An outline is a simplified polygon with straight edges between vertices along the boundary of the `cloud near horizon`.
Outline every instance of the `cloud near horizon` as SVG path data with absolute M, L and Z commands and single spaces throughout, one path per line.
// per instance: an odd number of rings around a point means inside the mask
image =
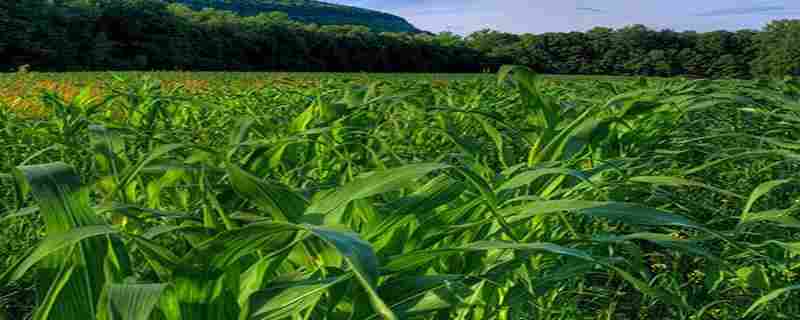
M 565 0 L 558 1 L 546 0 L 326 0 L 331 2 L 374 9 L 402 16 L 421 29 L 434 32 L 449 31 L 464 34 L 487 28 L 509 32 L 528 33 L 583 31 L 599 26 L 617 28 L 635 24 L 642 24 L 657 29 L 709 31 L 719 30 L 760 29 L 773 19 L 800 19 L 800 0 L 743 0 L 734 2 L 729 0 L 672 0 L 668 1 L 644 0 Z
M 697 16 L 722 16 L 741 15 L 764 14 L 779 14 L 784 13 L 788 11 L 785 6 L 758 6 L 754 7 L 745 7 L 729 8 L 712 10 L 710 11 L 697 14 Z
M 575 9 L 579 11 L 584 11 L 596 13 L 609 13 L 605 10 L 595 8 L 587 7 L 579 7 Z

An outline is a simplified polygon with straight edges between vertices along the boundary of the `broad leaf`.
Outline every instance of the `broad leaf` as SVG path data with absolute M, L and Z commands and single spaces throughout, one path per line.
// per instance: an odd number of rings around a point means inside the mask
M 279 320 L 298 315 L 302 311 L 312 307 L 317 304 L 324 293 L 336 284 L 351 278 L 350 276 L 343 276 L 335 278 L 330 278 L 318 281 L 307 281 L 292 283 L 281 284 L 274 286 L 267 290 L 256 292 L 250 300 L 250 316 L 246 319 L 255 320 Z
M 680 186 L 691 186 L 703 188 L 731 197 L 744 199 L 744 197 L 735 193 L 715 187 L 702 183 L 681 178 L 665 176 L 641 176 L 630 178 L 630 181 L 636 182 L 647 183 L 655 185 Z
M 560 168 L 550 168 L 546 169 L 538 169 L 521 173 L 515 176 L 504 183 L 496 190 L 497 192 L 505 190 L 517 188 L 526 185 L 530 184 L 537 180 L 538 178 L 551 175 L 567 175 L 575 177 L 584 181 L 589 181 L 589 176 L 582 172 L 575 170 Z
M 109 299 L 109 309 L 110 319 L 117 320 L 149 320 L 151 314 L 160 300 L 162 293 L 166 287 L 166 284 L 111 284 L 108 291 Z
M 345 205 L 351 201 L 368 197 L 400 188 L 408 183 L 420 178 L 433 171 L 448 168 L 448 165 L 433 163 L 425 163 L 423 164 L 413 164 L 391 169 L 373 172 L 369 175 L 365 177 L 359 178 L 352 182 L 337 189 L 333 192 L 312 203 L 312 205 L 305 211 L 308 213 L 327 214 Z
M 752 313 L 759 309 L 764 305 L 791 291 L 796 290 L 800 290 L 800 285 L 794 285 L 796 286 L 791 286 L 775 290 L 760 298 L 753 303 L 748 309 L 743 316 L 745 318 Z
M 237 166 L 232 164 L 228 164 L 228 172 L 233 188 L 243 197 L 249 200 L 271 215 L 276 221 L 291 222 L 297 222 L 305 209 L 306 201 L 299 195 L 287 187 L 276 182 L 267 182 L 246 172 Z
M 76 228 L 66 232 L 47 237 L 38 244 L 35 249 L 17 264 L 10 275 L 10 280 L 15 281 L 23 277 L 27 272 L 31 268 L 37 263 L 44 259 L 65 248 L 73 246 L 86 239 L 103 235 L 113 234 L 119 232 L 109 226 L 101 225 L 96 226 L 91 226 Z
M 59 291 L 61 295 L 72 298 L 55 300 L 51 306 L 40 305 L 52 309 L 48 317 L 50 320 L 91 318 L 96 316 L 96 304 L 99 300 L 105 281 L 104 264 L 109 246 L 121 246 L 119 242 L 109 243 L 108 239 L 96 236 L 110 234 L 116 232 L 103 224 L 102 219 L 96 215 L 90 205 L 89 191 L 82 185 L 79 177 L 71 167 L 63 163 L 18 167 L 14 172 L 21 190 L 30 190 L 39 206 L 47 237 L 40 245 L 8 272 L 7 276 L 18 280 L 35 264 L 39 263 L 36 277 L 39 288 L 42 292 L 50 290 L 61 281 L 57 270 L 64 270 L 70 266 L 76 269 Z M 75 250 L 58 250 L 75 245 Z M 116 252 L 127 252 L 123 249 L 116 248 Z
M 565 247 L 550 243 L 526 243 L 520 244 L 492 241 L 484 241 L 469 244 L 465 246 L 439 249 L 432 249 L 408 253 L 392 257 L 384 267 L 387 272 L 400 272 L 416 268 L 426 264 L 434 260 L 450 256 L 467 252 L 479 252 L 493 250 L 512 250 L 551 253 L 580 259 L 590 261 L 594 261 L 594 257 L 583 251 Z
M 792 181 L 793 180 L 775 180 L 766 182 L 761 184 L 755 188 L 749 197 L 745 206 L 742 212 L 742 216 L 748 215 L 754 204 L 757 200 L 768 193 L 775 188 Z

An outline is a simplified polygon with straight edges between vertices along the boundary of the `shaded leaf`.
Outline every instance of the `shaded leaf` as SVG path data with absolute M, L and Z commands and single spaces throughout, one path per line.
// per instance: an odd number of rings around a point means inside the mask
M 742 317 L 746 317 L 762 307 L 762 306 L 791 291 L 796 290 L 800 290 L 800 285 L 794 285 L 796 286 L 791 286 L 775 290 L 760 298 L 753 303 L 747 310 Z
M 294 192 L 286 186 L 275 182 L 267 182 L 252 175 L 233 164 L 228 164 L 227 169 L 230 178 L 231 184 L 238 194 L 254 203 L 267 212 L 277 221 L 284 221 L 297 222 L 298 218 L 302 215 L 306 205 L 306 200 L 298 194 Z
M 165 284 L 111 284 L 108 291 L 109 299 L 109 307 L 110 319 L 119 320 L 149 320 L 151 314 L 157 305 L 166 286 Z

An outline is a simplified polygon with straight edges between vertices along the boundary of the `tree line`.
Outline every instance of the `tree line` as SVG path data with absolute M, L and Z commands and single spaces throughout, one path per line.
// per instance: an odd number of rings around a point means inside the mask
M 194 9 L 212 8 L 231 11 L 244 16 L 252 16 L 260 13 L 277 11 L 286 13 L 293 20 L 308 23 L 315 23 L 325 25 L 361 25 L 368 26 L 371 30 L 379 32 L 422 32 L 401 17 L 377 11 L 354 7 L 310 0 L 161 0 L 166 2 L 184 4 Z
M 559 74 L 588 74 L 666 76 L 685 75 L 695 77 L 722 78 L 744 78 L 773 76 L 800 75 L 800 20 L 777 20 L 769 23 L 763 30 L 717 31 L 701 33 L 692 31 L 653 30 L 641 25 L 635 25 L 617 29 L 597 27 L 585 32 L 530 34 L 517 35 L 490 30 L 483 30 L 469 35 L 466 39 L 468 46 L 477 49 L 489 59 L 509 63 L 528 65 L 541 72 Z
M 527 65 L 542 73 L 667 76 L 682 75 L 718 78 L 746 78 L 768 76 L 800 75 L 800 20 L 780 20 L 769 23 L 763 30 L 719 31 L 702 33 L 652 29 L 639 25 L 616 29 L 598 27 L 585 32 L 570 32 L 535 34 L 514 34 L 484 29 L 464 37 L 450 33 L 403 33 L 375 32 L 364 26 L 309 24 L 291 20 L 287 14 L 279 12 L 263 13 L 253 16 L 240 16 L 232 12 L 212 9 L 194 10 L 186 5 L 153 0 L 18 0 L 0 2 L 0 69 L 11 70 L 22 65 L 30 65 L 33 70 L 63 71 L 88 70 L 236 70 L 410 72 L 478 72 L 503 64 Z

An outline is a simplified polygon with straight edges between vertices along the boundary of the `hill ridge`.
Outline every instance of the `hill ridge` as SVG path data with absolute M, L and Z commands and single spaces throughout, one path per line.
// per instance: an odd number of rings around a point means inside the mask
M 290 19 L 305 23 L 315 23 L 321 25 L 358 25 L 365 26 L 376 32 L 406 32 L 417 33 L 422 32 L 405 19 L 399 16 L 375 10 L 312 0 L 166 0 L 166 2 L 183 4 L 197 10 L 205 8 L 211 8 L 232 11 L 244 16 L 251 16 L 261 13 L 278 11 L 286 13 Z

